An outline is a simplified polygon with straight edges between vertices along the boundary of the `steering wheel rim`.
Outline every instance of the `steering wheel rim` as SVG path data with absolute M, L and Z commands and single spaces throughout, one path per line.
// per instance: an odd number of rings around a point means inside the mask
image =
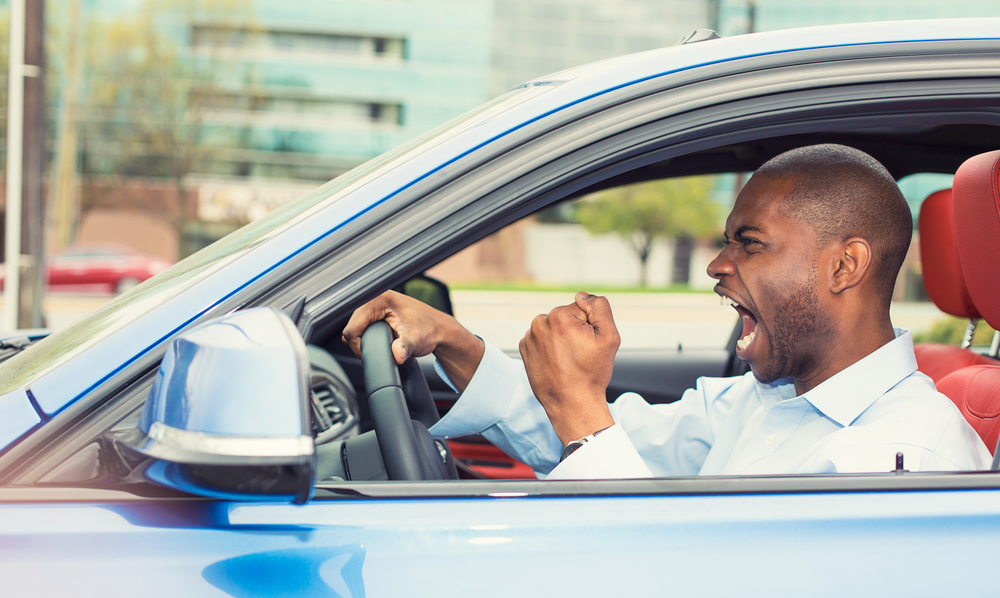
M 392 354 L 391 345 L 394 338 L 392 330 L 385 321 L 372 323 L 363 333 L 361 341 L 361 354 L 364 371 L 365 389 L 379 447 L 388 480 L 424 480 L 425 475 L 416 438 L 407 407 L 397 366 Z

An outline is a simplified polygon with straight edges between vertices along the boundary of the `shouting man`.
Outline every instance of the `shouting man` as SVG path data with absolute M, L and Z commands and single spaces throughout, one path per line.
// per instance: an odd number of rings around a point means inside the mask
M 620 340 L 607 299 L 579 292 L 572 303 L 535 318 L 520 345 L 523 365 L 468 332 L 454 319 L 402 295 L 386 293 L 357 310 L 344 330 L 344 340 L 359 353 L 361 332 L 372 322 L 385 319 L 398 335 L 392 349 L 397 362 L 433 352 L 447 380 L 463 395 L 449 413 L 430 430 L 438 438 L 478 433 L 552 480 L 659 476 L 873 472 L 893 470 L 897 452 L 903 452 L 907 470 L 988 469 L 991 454 L 955 406 L 917 368 L 910 332 L 893 328 L 888 314 L 893 285 L 910 243 L 913 222 L 907 204 L 889 172 L 868 154 L 839 145 L 818 145 L 786 152 L 765 163 L 742 189 L 726 222 L 725 247 L 708 268 L 718 294 L 738 312 L 743 329 L 736 354 L 751 366 L 751 374 L 729 378 L 703 378 L 676 403 L 652 406 L 630 392 L 608 405 L 605 394 Z

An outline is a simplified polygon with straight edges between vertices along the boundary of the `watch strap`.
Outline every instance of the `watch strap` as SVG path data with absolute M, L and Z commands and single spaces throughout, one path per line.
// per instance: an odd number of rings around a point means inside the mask
M 582 438 L 570 442 L 566 444 L 561 454 L 559 461 L 561 463 L 566 459 L 574 452 L 603 432 L 607 430 L 615 424 L 599 430 Z

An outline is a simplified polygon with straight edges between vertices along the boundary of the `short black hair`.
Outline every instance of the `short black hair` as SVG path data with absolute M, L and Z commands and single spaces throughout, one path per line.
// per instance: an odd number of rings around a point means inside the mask
M 842 240 L 859 236 L 869 242 L 874 252 L 872 268 L 877 292 L 887 308 L 891 298 L 896 279 L 911 242 L 913 227 L 911 212 L 896 182 L 884 166 L 865 152 L 838 144 L 822 144 L 799 148 L 781 154 L 769 160 L 754 173 L 754 177 L 762 176 L 792 181 L 795 187 L 784 199 L 782 207 L 786 214 L 811 226 L 821 247 L 835 239 Z

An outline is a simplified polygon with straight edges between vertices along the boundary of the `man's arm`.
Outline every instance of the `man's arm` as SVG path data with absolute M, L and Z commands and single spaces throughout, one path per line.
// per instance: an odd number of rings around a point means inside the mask
M 560 440 L 564 445 L 614 425 L 606 398 L 606 390 L 611 379 L 615 355 L 620 344 L 620 336 L 615 325 L 609 303 L 606 298 L 582 292 L 576 294 L 574 304 L 557 307 L 545 315 L 536 316 L 519 347 L 532 391 L 543 407 Z
M 460 392 L 467 387 L 481 361 L 485 348 L 483 341 L 464 328 L 456 319 L 417 300 L 393 291 L 388 291 L 357 309 L 352 315 L 343 332 L 343 340 L 359 358 L 361 353 L 361 336 L 370 324 L 384 319 L 398 336 L 391 345 L 396 364 L 401 364 L 411 357 L 419 357 L 433 353 L 451 380 Z

